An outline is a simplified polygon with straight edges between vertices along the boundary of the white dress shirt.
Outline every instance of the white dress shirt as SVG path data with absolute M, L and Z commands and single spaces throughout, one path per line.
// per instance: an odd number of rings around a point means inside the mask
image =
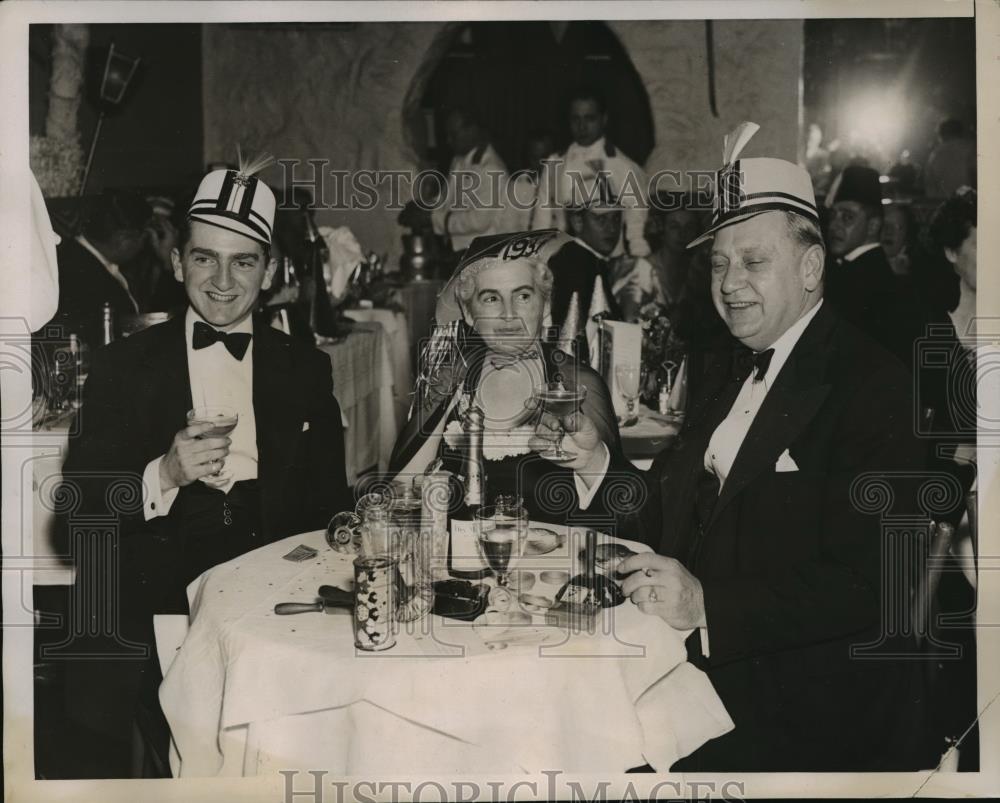
M 185 316 L 185 333 L 189 376 L 193 407 L 228 406 L 238 412 L 238 424 L 228 436 L 232 442 L 221 473 L 227 480 L 220 488 L 228 494 L 235 482 L 257 478 L 258 458 L 255 415 L 253 405 L 253 344 L 252 340 L 242 360 L 236 360 L 221 341 L 196 351 L 192 344 L 194 323 L 203 319 L 190 307 Z M 143 480 L 147 491 L 144 512 L 146 520 L 167 515 L 179 491 L 177 487 L 161 494 L 159 475 L 161 456 L 148 464 L 144 472 Z M 253 329 L 252 317 L 248 316 L 230 331 L 252 333 Z
M 648 181 L 644 171 L 618 148 L 614 148 L 614 156 L 608 156 L 605 137 L 601 137 L 589 145 L 571 144 L 563 155 L 553 154 L 544 161 L 539 181 L 538 204 L 532 216 L 531 225 L 534 230 L 553 228 L 567 230 L 564 208 L 582 202 L 581 192 L 591 194 L 597 176 L 602 172 L 606 174 L 611 192 L 620 197 L 623 210 L 623 234 L 629 245 L 629 253 L 635 256 L 646 256 L 651 252 L 644 236 L 644 226 L 648 211 Z M 622 254 L 621 240 L 611 256 Z
M 79 235 L 75 238 L 77 242 L 99 260 L 110 275 L 120 284 L 127 294 L 133 306 L 135 312 L 138 313 L 139 309 L 137 302 L 131 292 L 127 280 L 116 263 L 110 261 L 91 243 L 83 235 Z
M 823 303 L 822 299 L 783 333 L 772 346 L 774 353 L 764 377 L 756 382 L 753 372 L 748 376 L 727 416 L 718 426 L 712 435 L 704 456 L 705 469 L 717 475 L 721 487 L 729 474 L 747 434 L 771 387 L 800 337 Z
M 453 158 L 450 167 L 445 199 L 432 210 L 431 218 L 435 233 L 450 236 L 453 251 L 463 251 L 476 237 L 503 232 L 508 216 L 505 200 L 507 175 L 505 163 L 492 146 L 487 144 Z
M 762 406 L 768 392 L 804 331 L 817 313 L 824 300 L 820 299 L 818 303 L 783 333 L 771 347 L 775 350 L 763 379 L 755 381 L 755 371 L 748 376 L 726 418 L 721 422 L 712 435 L 704 456 L 704 467 L 718 477 L 721 488 L 730 472 L 754 419 Z M 707 629 L 702 626 L 699 630 L 702 652 L 705 657 L 710 655 Z

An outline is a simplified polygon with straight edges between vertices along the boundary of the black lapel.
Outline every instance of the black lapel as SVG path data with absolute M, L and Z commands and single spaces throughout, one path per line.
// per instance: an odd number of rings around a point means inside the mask
M 269 326 L 263 318 L 256 318 L 254 322 L 253 363 L 253 400 L 258 450 L 258 479 L 266 495 L 281 485 L 282 476 L 292 461 L 292 453 L 304 420 L 304 411 L 296 380 L 291 341 L 284 338 Z
M 185 427 L 187 412 L 193 407 L 185 337 L 185 314 L 180 312 L 168 321 L 152 328 L 145 334 L 149 341 L 144 356 L 143 375 L 135 378 L 148 393 L 148 411 L 152 445 L 165 451 L 172 441 L 176 433 Z
M 826 382 L 826 369 L 830 356 L 830 339 L 837 320 L 825 303 L 799 340 L 775 381 L 751 426 L 723 486 L 709 522 L 709 529 L 725 507 L 754 479 L 774 464 L 819 410 L 832 386 Z
M 660 553 L 678 557 L 685 555 L 694 536 L 692 529 L 697 482 L 704 469 L 704 456 L 712 433 L 728 412 L 739 386 L 732 376 L 732 352 L 736 342 L 728 337 L 724 343 L 706 354 L 704 371 L 699 383 L 702 389 L 697 398 L 691 400 L 683 429 L 674 448 L 659 477 L 661 503 L 664 522 L 670 522 L 669 526 L 664 526 L 660 544 Z
M 696 487 L 697 480 L 704 469 L 704 454 L 707 448 L 709 432 L 697 431 L 676 445 L 658 477 L 663 526 L 660 538 L 659 553 L 680 558 L 686 553 L 693 535 L 692 529 Z

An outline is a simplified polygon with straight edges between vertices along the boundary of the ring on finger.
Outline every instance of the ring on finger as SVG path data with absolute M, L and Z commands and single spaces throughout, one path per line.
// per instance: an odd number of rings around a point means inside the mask
M 653 575 L 653 570 L 649 567 L 647 567 L 643 569 L 643 573 L 647 578 L 651 578 Z
M 648 597 L 648 601 L 654 603 L 658 601 L 658 596 L 655 589 L 651 589 Z

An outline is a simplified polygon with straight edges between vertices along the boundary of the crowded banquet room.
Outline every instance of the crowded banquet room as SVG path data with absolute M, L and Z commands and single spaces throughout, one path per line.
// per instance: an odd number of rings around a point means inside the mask
M 31 670 L 28 740 L 34 780 L 269 778 L 290 802 L 338 778 L 390 779 L 475 778 L 480 797 L 514 799 L 519 777 L 539 799 L 609 799 L 596 777 L 637 799 L 654 777 L 707 778 L 714 798 L 742 795 L 744 780 L 782 772 L 971 779 L 990 763 L 982 709 L 994 689 L 979 584 L 981 349 L 996 341 L 977 324 L 977 218 L 983 118 L 979 4 L 927 0 L 923 14 L 855 3 L 853 16 L 756 13 L 670 19 L 670 2 L 648 18 L 592 19 L 558 4 L 483 15 L 367 20 L 305 3 L 301 18 L 142 19 L 141 14 L 25 25 L 31 250 L 16 279 L 31 289 L 22 335 L 32 378 L 30 421 L 3 439 L 18 452 L 2 474 L 21 483 L 20 581 Z M 474 799 L 442 780 L 434 799 Z M 659 795 L 692 796 L 683 779 Z

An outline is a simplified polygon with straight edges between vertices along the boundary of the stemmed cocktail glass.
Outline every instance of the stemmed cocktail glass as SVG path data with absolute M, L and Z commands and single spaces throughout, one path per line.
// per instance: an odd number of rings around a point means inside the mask
M 635 404 L 639 395 L 640 375 L 640 367 L 633 364 L 617 364 L 615 368 L 615 377 L 618 388 L 625 400 L 627 405 L 626 417 L 620 422 L 624 426 L 634 425 L 638 419 L 635 409 Z
M 495 575 L 499 588 L 508 586 L 511 564 L 521 556 L 525 544 L 529 521 L 527 512 L 524 507 L 500 503 L 495 506 L 485 506 L 478 509 L 475 515 L 475 521 L 477 544 L 484 560 Z
M 569 389 L 558 379 L 535 388 L 531 401 L 558 420 L 561 433 L 559 439 L 550 447 L 540 452 L 541 457 L 556 463 L 567 463 L 576 458 L 578 454 L 562 448 L 562 439 L 565 434 L 563 419 L 579 410 L 586 397 L 586 387 L 582 385 Z
M 200 439 L 208 439 L 225 437 L 234 430 L 238 422 L 238 414 L 236 410 L 228 406 L 217 405 L 196 407 L 187 413 L 187 425 L 202 424 L 213 424 L 213 427 L 197 436 Z M 219 469 L 208 477 L 219 478 L 224 464 L 220 464 Z

